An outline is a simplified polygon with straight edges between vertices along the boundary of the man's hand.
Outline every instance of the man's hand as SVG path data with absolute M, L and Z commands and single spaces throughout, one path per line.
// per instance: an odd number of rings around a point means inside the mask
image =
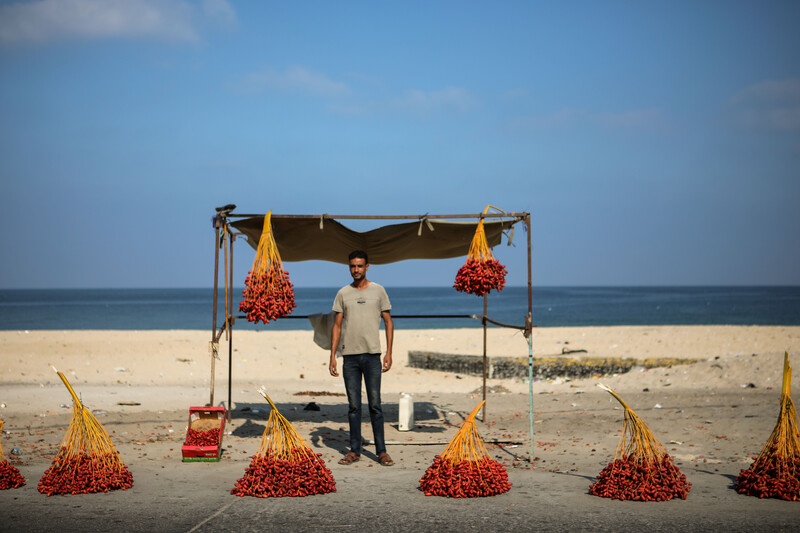
M 384 322 L 384 327 L 386 335 L 386 352 L 383 363 L 382 372 L 386 372 L 389 371 L 392 365 L 392 353 L 394 330 L 393 321 L 391 316 L 391 312 L 387 310 L 388 311 L 382 311 L 382 318 Z
M 343 314 L 340 312 L 336 312 L 334 319 L 334 324 L 332 325 L 331 336 L 331 340 L 332 346 L 330 354 L 329 373 L 334 377 L 338 377 L 339 374 L 337 368 L 336 356 L 341 337 L 343 318 Z

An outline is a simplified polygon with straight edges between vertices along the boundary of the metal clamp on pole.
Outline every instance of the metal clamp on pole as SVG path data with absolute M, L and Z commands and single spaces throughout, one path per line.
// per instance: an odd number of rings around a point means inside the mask
M 215 208 L 216 212 L 216 216 L 212 217 L 213 228 L 219 229 L 223 228 L 225 224 L 225 220 L 230 213 L 236 208 L 236 204 L 227 204 L 224 206 Z

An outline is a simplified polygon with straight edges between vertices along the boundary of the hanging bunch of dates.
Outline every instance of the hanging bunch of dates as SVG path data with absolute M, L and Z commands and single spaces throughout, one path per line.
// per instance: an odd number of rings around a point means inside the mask
M 482 296 L 494 290 L 500 291 L 505 287 L 506 267 L 494 258 L 486 237 L 483 217 L 479 222 L 472 240 L 465 264 L 458 270 L 453 287 L 460 292 Z M 484 213 L 491 207 L 487 206 Z
M 293 286 L 290 281 L 288 272 L 284 270 L 278 249 L 272 232 L 271 211 L 265 215 L 263 229 L 260 238 L 253 266 L 245 280 L 245 287 L 242 300 L 239 308 L 240 312 L 246 313 L 247 320 L 254 323 L 262 322 L 266 324 L 277 319 L 290 315 L 296 306 Z

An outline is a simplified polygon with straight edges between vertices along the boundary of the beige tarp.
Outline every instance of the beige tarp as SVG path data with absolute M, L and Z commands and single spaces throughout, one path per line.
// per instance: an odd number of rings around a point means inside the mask
M 273 216 L 271 222 L 276 243 L 282 260 L 286 262 L 313 260 L 322 260 L 345 264 L 349 253 L 354 250 L 362 250 L 368 253 L 370 264 L 383 264 L 412 259 L 440 259 L 467 256 L 478 222 L 460 222 L 426 219 L 413 222 L 388 225 L 364 232 L 357 232 L 332 219 L 324 218 L 282 218 Z M 232 222 L 232 226 L 243 233 L 252 247 L 257 248 L 264 221 L 263 215 Z M 486 220 L 483 225 L 490 248 L 500 244 L 503 231 L 511 228 L 518 220 Z

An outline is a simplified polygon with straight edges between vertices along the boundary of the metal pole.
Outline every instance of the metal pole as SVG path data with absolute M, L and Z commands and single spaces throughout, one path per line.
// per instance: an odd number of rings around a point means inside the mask
M 529 354 L 528 382 L 529 386 L 529 463 L 533 462 L 534 423 L 533 414 L 533 355 L 532 332 L 532 281 L 531 236 L 531 226 L 530 213 L 525 216 L 525 224 L 527 236 L 528 270 L 528 312 L 525 323 L 526 327 L 525 334 L 528 342 Z
M 234 323 L 233 313 L 233 246 L 235 239 L 233 233 L 229 231 L 229 242 L 230 252 L 229 250 L 230 262 L 229 281 L 228 285 L 230 289 L 228 298 L 229 298 L 228 308 L 230 313 L 228 317 L 229 349 L 228 357 L 229 361 L 228 372 L 228 407 L 227 412 L 229 421 L 231 420 L 232 402 L 232 368 L 233 336 L 233 321 Z
M 486 383 L 487 375 L 487 319 L 486 321 L 487 313 L 487 309 L 488 295 L 484 293 L 483 312 L 482 322 L 483 328 L 483 400 L 484 402 L 481 415 L 482 422 L 486 422 L 486 402 L 485 404 L 487 393 Z
M 212 338 L 210 346 L 211 363 L 210 388 L 210 395 L 209 406 L 214 406 L 214 400 L 215 366 L 216 355 L 214 347 L 217 341 L 216 334 L 218 299 L 218 283 L 219 261 L 219 244 L 220 228 L 222 224 L 222 216 L 216 215 L 213 220 L 215 229 L 214 252 L 215 256 L 214 277 L 213 307 L 212 326 Z

